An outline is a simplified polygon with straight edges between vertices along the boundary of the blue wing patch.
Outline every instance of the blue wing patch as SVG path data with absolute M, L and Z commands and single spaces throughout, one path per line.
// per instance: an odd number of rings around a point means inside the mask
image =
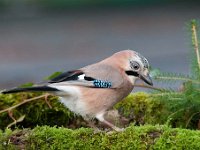
M 95 87 L 100 88 L 111 88 L 112 84 L 111 82 L 99 80 L 94 80 L 93 83 Z

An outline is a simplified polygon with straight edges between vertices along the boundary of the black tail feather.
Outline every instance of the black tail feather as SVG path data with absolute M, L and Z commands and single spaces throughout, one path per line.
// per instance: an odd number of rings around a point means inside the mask
M 24 92 L 30 91 L 35 92 L 40 91 L 49 92 L 60 91 L 58 89 L 47 86 L 37 86 L 39 87 L 34 87 L 20 88 L 16 88 L 8 90 L 3 91 L 0 93 L 7 94 L 13 93 Z

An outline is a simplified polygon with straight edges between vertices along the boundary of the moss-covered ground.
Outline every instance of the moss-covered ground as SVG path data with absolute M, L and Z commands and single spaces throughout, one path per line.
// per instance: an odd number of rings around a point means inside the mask
M 5 130 L 5 132 L 0 132 L 0 149 L 7 149 L 11 150 L 22 149 L 39 149 L 44 150 L 49 149 L 53 150 L 80 149 L 117 149 L 134 149 L 143 150 L 150 149 L 167 150 L 171 149 L 176 150 L 200 150 L 200 131 L 194 131 L 185 129 L 171 128 L 166 126 L 162 126 L 156 125 L 154 126 L 150 125 L 138 126 L 131 125 L 122 132 L 105 132 L 103 131 L 96 133 L 92 129 L 88 128 L 81 128 L 73 130 L 61 127 L 38 126 L 33 129 L 27 129 L 11 131 L 12 130 Z
M 141 149 L 139 150 L 148 149 L 177 149 L 200 150 L 200 131 L 196 130 L 183 129 L 184 120 L 173 119 L 172 121 L 170 116 L 175 113 L 168 106 L 173 106 L 174 102 L 165 100 L 157 99 L 153 94 L 141 93 L 130 94 L 126 99 L 115 105 L 111 113 L 112 114 L 109 119 L 118 126 L 126 128 L 123 132 L 113 132 L 97 122 L 96 125 L 102 130 L 99 132 L 95 132 L 92 128 L 88 128 L 87 124 L 80 116 L 76 116 L 61 104 L 56 97 L 50 95 L 45 100 L 45 96 L 41 97 L 44 93 L 22 93 L 6 95 L 0 95 L 0 111 L 14 106 L 25 101 L 39 96 L 40 98 L 32 101 L 29 101 L 13 109 L 0 113 L 0 150 L 13 149 L 54 149 L 58 150 L 75 149 Z M 198 129 L 198 124 L 196 123 L 193 129 Z M 185 113 L 181 117 L 186 118 L 184 115 Z M 119 119 L 116 122 L 115 119 Z

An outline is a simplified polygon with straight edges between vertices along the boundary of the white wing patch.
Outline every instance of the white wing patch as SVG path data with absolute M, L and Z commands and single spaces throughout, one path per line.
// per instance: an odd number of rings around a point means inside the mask
M 85 74 L 80 75 L 78 76 L 78 80 L 84 80 Z

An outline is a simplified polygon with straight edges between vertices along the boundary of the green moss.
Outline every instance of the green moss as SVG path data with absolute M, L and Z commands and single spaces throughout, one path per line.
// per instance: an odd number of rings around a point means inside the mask
M 159 124 L 168 124 L 174 127 L 187 127 L 195 129 L 198 128 L 198 114 L 195 115 L 195 111 L 197 111 L 199 107 L 198 103 L 189 103 L 182 98 L 173 99 L 159 96 L 154 96 L 157 94 L 150 94 L 142 92 L 131 94 L 125 99 L 114 106 L 114 109 L 117 109 L 122 116 L 124 116 L 126 121 L 114 119 L 118 117 L 113 115 L 110 119 L 113 120 L 116 126 L 122 126 L 127 125 L 130 123 L 135 123 L 135 125 L 152 124 L 152 125 Z M 15 127 L 22 128 L 33 128 L 38 125 L 62 126 L 72 128 L 86 127 L 86 122 L 79 116 L 77 116 L 66 108 L 64 105 L 59 102 L 57 97 L 53 96 L 49 96 L 48 101 L 52 107 L 51 109 L 43 98 L 24 104 L 17 108 L 12 110 L 13 116 L 16 120 L 25 115 L 24 120 L 16 124 Z M 26 99 L 33 98 L 44 93 L 31 93 L 23 93 L 3 95 L 0 94 L 0 110 L 8 108 L 21 102 Z M 8 111 L 0 114 L 0 129 L 5 129 L 9 124 L 13 122 L 12 118 L 8 115 Z M 187 108 L 184 106 L 189 106 L 189 110 L 181 108 Z M 190 121 L 191 115 L 193 115 L 193 119 L 194 120 Z M 189 123 L 187 122 L 191 123 L 187 126 L 185 125 Z M 175 94 L 171 97 L 175 97 Z
M 28 128 L 26 127 L 32 128 L 38 125 L 46 125 L 55 126 L 53 125 L 61 126 L 79 128 L 77 127 L 85 126 L 82 118 L 75 115 L 71 112 L 59 102 L 57 97 L 49 96 L 48 101 L 53 108 L 49 108 L 49 107 L 43 98 L 24 104 L 17 108 L 12 110 L 13 118 L 17 119 L 24 115 L 26 116 L 22 122 L 17 123 L 16 127 L 23 127 Z M 131 94 L 124 100 L 116 105 L 114 109 L 118 109 L 121 114 L 126 117 L 130 120 L 137 123 L 137 124 L 152 123 L 154 124 L 163 122 L 165 121 L 161 121 L 162 115 L 161 111 L 162 109 L 162 105 L 159 101 L 152 99 L 150 94 L 144 93 L 134 93 L 136 94 Z M 27 93 L 22 93 L 3 95 L 0 94 L 0 110 L 6 109 L 23 101 L 27 99 L 42 95 L 42 93 L 35 93 L 25 92 Z M 0 119 L 5 121 L 0 121 L 0 128 L 2 129 L 6 128 L 9 124 L 13 122 L 12 118 L 8 115 L 8 112 L 0 114 Z M 166 116 L 165 117 L 166 120 Z
M 200 142 L 199 144 L 200 136 L 200 131 L 195 131 L 183 129 L 174 129 L 167 126 L 160 126 L 158 125 L 154 126 L 150 125 L 140 126 L 135 126 L 131 125 L 122 132 L 114 132 L 110 133 L 104 132 L 94 133 L 92 129 L 84 128 L 73 130 L 61 127 L 51 127 L 47 126 L 37 127 L 32 130 L 17 130 L 10 134 L 10 130 L 5 133 L 1 132 L 0 134 L 1 148 L 4 149 L 12 147 L 17 148 L 22 147 L 26 149 L 49 149 L 53 150 L 72 149 L 134 149 L 143 150 L 148 149 L 182 149 L 189 150 L 191 149 L 196 150 L 200 149 Z M 9 143 L 6 146 L 5 143 Z
M 164 103 L 161 101 L 157 99 L 154 98 L 152 94 L 150 94 L 142 92 L 137 92 L 139 93 L 131 94 L 126 98 L 122 101 L 116 105 L 115 104 L 115 109 L 118 109 L 121 114 L 126 117 L 132 119 L 137 124 L 158 124 L 158 123 L 162 124 L 166 122 L 167 116 L 166 111 L 164 108 Z
M 176 129 L 169 130 L 169 129 L 162 134 L 161 138 L 157 139 L 157 141 L 154 146 L 157 149 L 178 149 L 191 150 L 191 149 L 195 150 L 200 149 L 200 143 L 199 145 L 200 135 L 199 137 L 200 132 L 198 131 L 193 131 L 184 129 L 180 129 L 176 128 Z
M 70 124 L 71 120 L 73 120 L 76 116 L 59 102 L 57 97 L 52 96 L 48 96 L 48 101 L 52 108 L 49 107 L 44 98 L 41 98 L 37 100 L 30 102 L 24 104 L 12 110 L 12 114 L 13 116 L 16 120 L 22 116 L 25 115 L 25 119 L 17 124 L 17 127 L 27 127 L 32 128 L 38 125 L 48 125 L 52 126 L 57 125 L 59 126 L 66 125 L 66 126 Z M 2 110 L 10 107 L 20 103 L 21 102 L 27 99 L 28 99 L 42 95 L 42 93 L 34 93 L 26 92 L 28 93 L 24 93 L 10 94 L 6 95 L 0 94 L 0 110 Z M 7 128 L 5 127 L 14 121 L 11 118 L 8 114 L 8 111 L 0 114 L 0 128 L 2 129 Z
M 11 131 L 12 130 L 5 130 L 4 132 L 0 131 L 0 149 L 54 149 L 200 149 L 200 145 L 198 141 L 200 140 L 200 131 L 195 131 L 180 129 L 173 129 L 166 126 L 154 126 L 150 125 L 140 126 L 137 127 L 132 125 L 127 128 L 124 132 L 118 133 L 114 132 L 111 134 L 104 132 L 94 133 L 92 129 L 85 128 L 81 128 L 81 118 L 76 116 L 67 109 L 58 101 L 57 97 L 49 96 L 48 100 L 52 107 L 52 109 L 48 107 L 48 106 L 44 99 L 40 99 L 23 105 L 13 110 L 13 116 L 17 118 L 23 115 L 26 115 L 24 120 L 16 125 L 16 127 L 30 127 L 34 129 L 28 131 L 27 129 Z M 130 119 L 137 124 L 151 124 L 164 123 L 168 120 L 168 116 L 172 113 L 167 105 L 171 105 L 176 102 L 158 99 L 152 94 L 143 93 L 139 93 L 131 94 L 126 98 L 115 106 L 122 115 Z M 19 103 L 26 99 L 41 95 L 43 93 L 18 93 L 20 94 L 0 95 L 0 109 L 4 109 Z M 8 115 L 8 113 L 4 113 L 0 115 L 0 126 L 4 129 L 12 120 Z M 59 126 L 71 127 L 72 124 L 74 128 L 80 128 L 76 130 L 67 129 Z M 58 127 L 49 127 L 56 125 Z M 51 125 L 49 126 L 42 126 L 43 125 Z M 35 127 L 38 125 L 42 127 Z
M 11 136 L 14 132 L 11 131 L 13 130 L 7 129 L 3 132 L 4 131 L 0 130 L 0 148 L 1 150 L 4 149 L 14 150 L 15 148 L 16 147 L 12 144 L 11 144 L 9 140 Z

